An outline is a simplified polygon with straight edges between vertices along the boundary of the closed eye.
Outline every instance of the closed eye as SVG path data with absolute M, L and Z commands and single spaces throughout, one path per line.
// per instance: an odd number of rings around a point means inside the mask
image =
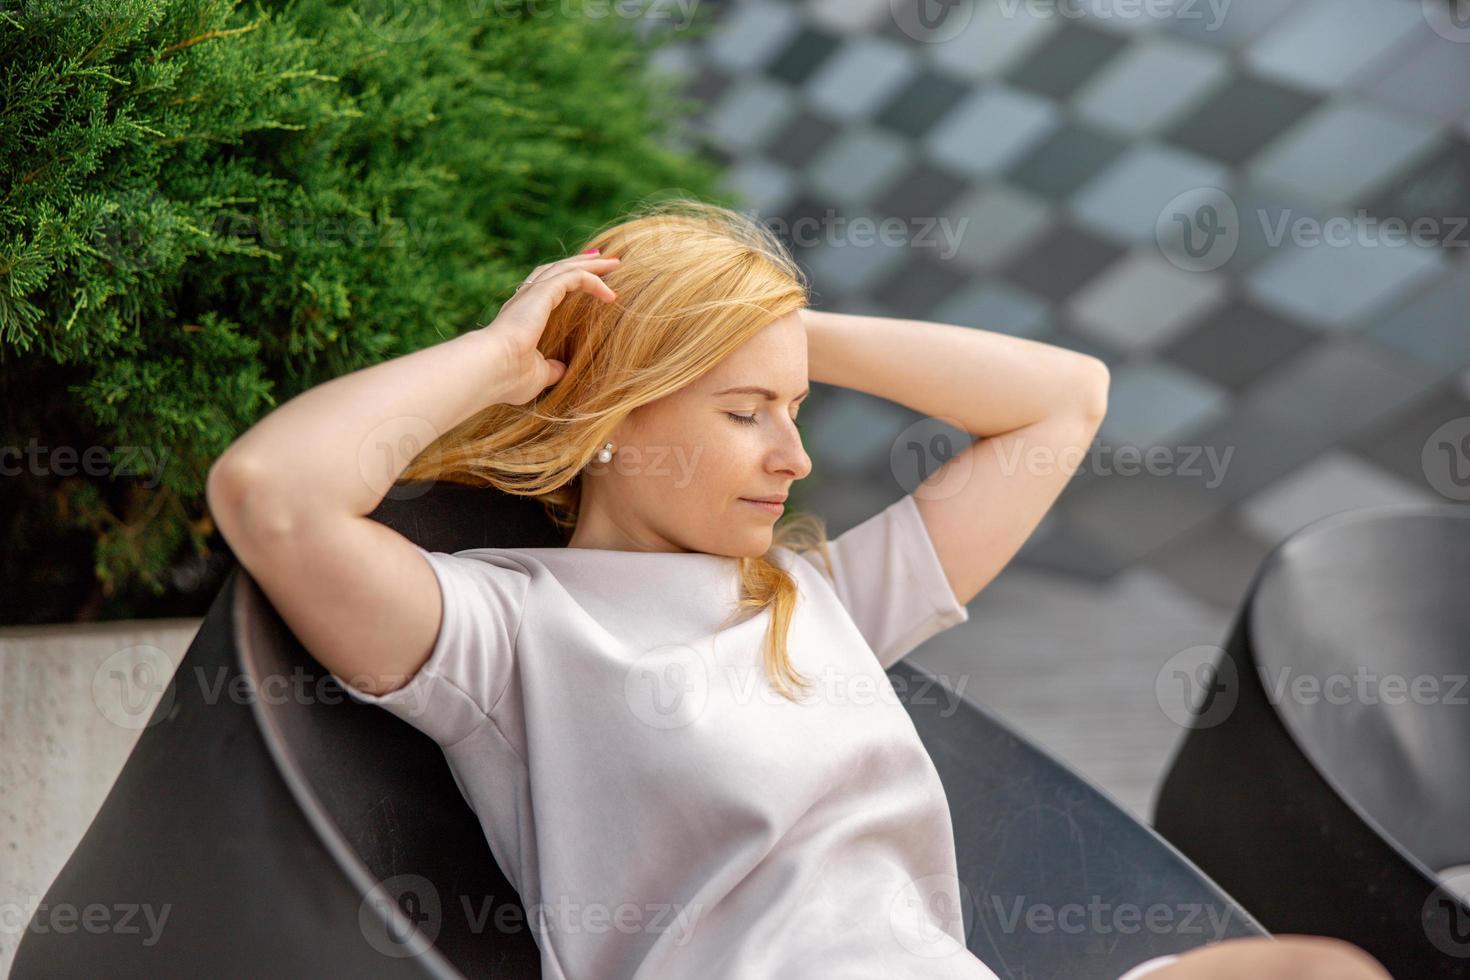
M 725 413 L 731 418 L 741 424 L 748 425 L 753 425 L 757 424 L 757 420 L 755 416 L 744 416 L 734 413 Z

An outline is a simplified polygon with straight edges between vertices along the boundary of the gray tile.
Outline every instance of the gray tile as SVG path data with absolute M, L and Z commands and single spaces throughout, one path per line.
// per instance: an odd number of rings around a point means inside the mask
M 1470 142 L 1456 138 L 1438 147 L 1435 151 L 1388 183 L 1367 207 L 1368 214 L 1385 223 L 1384 230 L 1391 231 L 1400 240 L 1408 240 L 1412 237 L 1439 242 L 1451 259 L 1464 258 L 1470 251 L 1470 228 L 1466 224 L 1470 211 Z
M 1388 248 L 1359 245 L 1333 246 L 1324 243 L 1313 246 L 1285 246 L 1244 278 L 1246 290 L 1253 299 L 1273 311 L 1323 329 L 1346 330 L 1361 326 L 1370 317 L 1380 315 L 1392 305 L 1437 277 L 1443 267 L 1437 249 L 1407 246 Z
M 906 141 L 868 124 L 861 124 L 847 129 L 829 144 L 811 161 L 807 173 L 807 179 L 811 187 L 830 199 L 846 204 L 860 205 L 866 203 L 898 177 L 909 164 L 913 154 Z
M 1167 126 L 1231 77 L 1227 58 L 1215 50 L 1165 37 L 1156 37 L 1132 45 L 1090 79 L 1075 95 L 1072 108 L 1090 124 L 1120 136 L 1144 136 Z
M 1267 544 L 1240 527 L 1228 512 L 1218 514 L 1165 544 L 1145 559 L 1148 566 L 1198 596 L 1232 610 L 1240 608 L 1254 576 L 1270 549 Z
M 1322 102 L 1320 97 L 1268 80 L 1237 73 L 1224 85 L 1218 88 L 1192 112 L 1166 133 L 1170 142 L 1198 154 L 1235 165 L 1243 163 Z
M 1170 202 L 1180 194 L 1203 187 L 1226 187 L 1227 171 L 1220 164 L 1176 148 L 1140 142 L 1079 190 L 1070 202 L 1076 219 L 1100 234 L 1128 243 L 1143 243 L 1155 240 L 1157 221 Z
M 721 174 L 720 182 L 738 195 L 746 207 L 764 214 L 775 214 L 782 210 L 793 198 L 797 192 L 798 182 L 794 174 L 784 167 L 758 156 L 753 156 L 739 160 Z
M 1308 0 L 1275 24 L 1242 52 L 1244 61 L 1253 71 L 1292 84 L 1329 93 L 1349 83 L 1365 65 L 1426 27 L 1419 3 L 1383 3 L 1378 0 Z
M 1059 110 L 1052 101 L 1000 85 L 992 85 L 975 90 L 936 124 L 924 141 L 928 152 L 936 161 L 960 174 L 974 177 L 995 175 L 1003 171 L 1047 136 L 1059 122 Z
M 951 205 L 948 213 L 957 222 L 966 221 L 956 261 L 969 267 L 982 270 L 993 269 L 1036 241 L 1053 221 L 1052 210 L 1046 202 L 1000 181 L 987 181 L 975 185 Z
M 1008 79 L 1012 85 L 1054 99 L 1065 100 L 1089 77 L 1100 69 L 1130 42 L 1126 39 L 1085 26 L 1075 20 L 1064 24 L 1060 32 L 1035 51 L 1029 59 L 1009 74 Z
M 1248 389 L 1243 396 L 1263 412 L 1292 420 L 1295 429 L 1326 443 L 1334 443 L 1384 418 L 1423 394 L 1429 387 L 1427 373 L 1410 362 L 1384 354 L 1357 338 L 1348 338 L 1314 346 L 1284 363 Z
M 721 98 L 734 82 L 734 77 L 705 62 L 698 62 L 695 67 L 693 77 L 683 88 L 684 95 L 707 107 L 712 106 Z
M 907 247 L 885 245 L 881 239 L 875 239 L 870 243 L 856 242 L 842 236 L 829 239 L 823 235 L 823 241 L 805 250 L 804 258 L 815 288 L 826 295 L 835 296 L 865 287 L 903 263 L 908 253 Z
M 1229 398 L 1224 390 L 1203 379 L 1166 364 L 1144 360 L 1127 363 L 1111 376 L 1108 413 L 1098 433 L 1104 442 L 1143 448 L 1165 445 L 1177 437 L 1224 416 Z
M 969 83 L 951 77 L 927 67 L 914 77 L 887 102 L 875 117 L 875 122 L 911 139 L 921 137 L 938 120 L 965 97 L 971 89 Z
M 790 4 L 765 0 L 743 0 L 728 10 L 712 32 L 705 44 L 706 55 L 712 63 L 729 72 L 747 72 L 760 68 L 772 59 L 801 28 L 800 12 Z
M 786 125 L 773 136 L 765 152 L 773 161 L 798 170 L 807 166 L 821 150 L 832 142 L 843 129 L 839 125 L 807 109 L 799 107 Z
M 1226 49 L 1233 49 L 1241 47 L 1260 35 L 1299 3 L 1299 0 L 1251 0 L 1250 4 L 1232 4 L 1222 7 L 1200 3 L 1181 7 L 1179 15 L 1170 18 L 1164 28 L 1172 34 L 1181 38 Z
M 1314 111 L 1265 147 L 1247 169 L 1253 179 L 1266 182 L 1308 199 L 1332 203 L 1358 203 L 1400 171 L 1431 154 L 1437 145 L 1436 125 L 1361 103 L 1333 102 Z
M 1366 329 L 1367 335 L 1391 350 L 1414 359 L 1425 368 L 1439 375 L 1448 375 L 1470 365 L 1470 270 L 1462 266 L 1419 288 L 1408 303 L 1390 314 L 1374 320 Z
M 1385 418 L 1375 425 L 1360 432 L 1343 445 L 1349 449 L 1385 470 L 1412 484 L 1433 488 L 1426 475 L 1424 457 L 1426 443 L 1441 426 L 1458 419 L 1470 419 L 1470 392 L 1462 392 L 1449 383 L 1432 390 L 1403 409 Z
M 1124 569 L 1127 564 L 1126 558 L 1090 538 L 1065 517 L 1054 513 L 1037 530 L 1017 554 L 1016 560 L 1030 567 L 1099 581 L 1106 580 Z
M 808 101 L 834 119 L 850 120 L 868 117 L 905 84 L 918 69 L 917 56 L 905 46 L 885 38 L 861 36 L 853 39 L 824 61 L 805 85 L 805 95 Z
M 1194 458 L 1181 460 L 1180 468 L 1193 470 L 1179 475 L 1179 492 L 1208 501 L 1214 510 L 1224 509 L 1281 477 L 1325 449 L 1328 440 L 1298 428 L 1296 419 L 1273 414 L 1249 402 L 1236 402 L 1228 415 L 1180 436 L 1179 441 Z
M 840 473 L 864 472 L 875 459 L 884 461 L 885 469 L 892 441 L 906 423 L 908 416 L 905 410 L 891 402 L 848 389 L 837 389 L 824 401 L 822 412 L 811 424 L 805 439 L 809 453 L 820 454 L 822 465 L 834 468 Z
M 765 74 L 794 86 L 804 83 L 824 60 L 837 50 L 841 43 L 840 38 L 804 25 L 767 67 Z
M 1014 185 L 1050 200 L 1061 200 L 1070 196 L 1078 187 L 1116 159 L 1124 151 L 1123 141 L 1074 123 L 1068 123 L 1059 128 L 1013 167 L 1007 179 Z
M 1285 318 L 1279 317 L 1244 298 L 1232 297 L 1226 304 L 1162 349 L 1160 353 L 1169 361 L 1231 390 L 1238 391 L 1319 339 L 1319 335 Z
M 1040 296 L 1054 300 L 1062 300 L 1108 266 L 1126 251 L 1124 247 L 1091 234 L 1086 230 L 1063 222 L 1052 225 L 1032 246 L 1015 256 L 1002 270 L 1006 278 Z
M 1428 115 L 1442 122 L 1452 123 L 1470 110 L 1470 62 L 1463 45 L 1451 42 L 1430 31 L 1421 33 L 1412 50 L 1386 59 L 1372 78 L 1359 83 L 1355 89 L 1381 105 L 1391 106 L 1407 113 Z
M 1161 258 L 1156 251 L 1136 249 L 1090 281 L 1067 301 L 1076 327 L 1119 348 L 1132 351 L 1151 350 L 1171 340 L 1189 325 L 1226 301 L 1226 280 L 1216 273 L 1183 271 Z
M 1110 553 L 1132 562 L 1198 526 L 1217 511 L 1217 502 L 1204 495 L 1190 493 L 1176 476 L 1154 475 L 1142 471 L 1134 475 L 1115 474 L 1103 477 L 1070 508 L 1068 515 L 1082 533 Z
M 757 76 L 750 76 L 735 84 L 704 119 L 712 139 L 726 149 L 735 152 L 758 149 L 785 124 L 795 109 L 795 102 L 790 88 Z
M 1269 543 L 1277 543 L 1316 521 L 1340 512 L 1385 506 L 1414 505 L 1439 502 L 1437 495 L 1408 483 L 1373 465 L 1344 452 L 1329 451 L 1284 479 L 1255 495 L 1242 505 L 1242 525 L 1253 534 Z
M 808 16 L 814 24 L 836 33 L 847 34 L 865 32 L 890 16 L 889 0 L 809 0 L 807 7 Z
M 959 35 L 942 43 L 926 45 L 929 58 L 937 66 L 957 76 L 975 79 L 994 78 L 1005 74 L 1033 53 L 1062 27 L 1060 18 L 1036 15 L 1034 8 L 1023 3 L 1009 9 L 992 2 L 977 4 L 974 17 Z
M 931 310 L 965 285 L 968 280 L 962 273 L 944 264 L 927 258 L 912 257 L 905 265 L 892 271 L 874 287 L 874 293 L 898 311 L 903 318 L 929 319 Z
M 889 190 L 874 202 L 874 208 L 880 213 L 904 219 L 935 219 L 939 216 L 948 214 L 948 206 L 969 184 L 965 181 L 920 159 L 890 186 Z
M 934 318 L 940 322 L 971 326 L 987 330 L 1034 339 L 1044 336 L 1050 328 L 1049 307 L 1045 301 L 1003 281 L 990 279 L 971 283 L 950 296 L 934 310 Z

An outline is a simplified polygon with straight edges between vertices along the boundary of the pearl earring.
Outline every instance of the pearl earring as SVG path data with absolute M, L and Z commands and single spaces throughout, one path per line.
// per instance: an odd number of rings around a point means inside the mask
M 597 455 L 597 459 L 603 463 L 607 463 L 612 460 L 614 443 L 609 440 Z

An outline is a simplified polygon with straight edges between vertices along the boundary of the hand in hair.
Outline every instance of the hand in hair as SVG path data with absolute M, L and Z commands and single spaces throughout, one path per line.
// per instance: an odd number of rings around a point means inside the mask
M 517 405 L 526 404 L 563 376 L 567 365 L 559 360 L 545 358 L 538 348 L 550 314 L 571 293 L 581 291 L 609 302 L 615 301 L 617 295 L 599 276 L 615 268 L 620 258 L 583 254 L 538 266 L 503 306 L 494 320 L 483 329 L 501 340 L 505 348 L 512 385 L 504 396 L 505 404 Z

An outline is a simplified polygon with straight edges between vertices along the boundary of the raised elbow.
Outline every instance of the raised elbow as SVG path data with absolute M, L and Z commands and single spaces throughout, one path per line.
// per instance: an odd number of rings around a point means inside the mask
M 1087 418 L 1095 422 L 1100 422 L 1107 414 L 1110 382 L 1110 372 L 1105 362 L 1090 355 L 1084 355 L 1078 386 L 1078 391 L 1083 411 Z
M 227 452 L 211 466 L 206 479 L 205 494 L 210 513 L 215 524 L 230 545 L 237 550 L 244 541 L 278 539 L 291 533 L 292 515 L 288 508 L 280 505 L 277 494 L 273 492 L 268 473 L 256 461 L 243 458 L 231 458 Z

